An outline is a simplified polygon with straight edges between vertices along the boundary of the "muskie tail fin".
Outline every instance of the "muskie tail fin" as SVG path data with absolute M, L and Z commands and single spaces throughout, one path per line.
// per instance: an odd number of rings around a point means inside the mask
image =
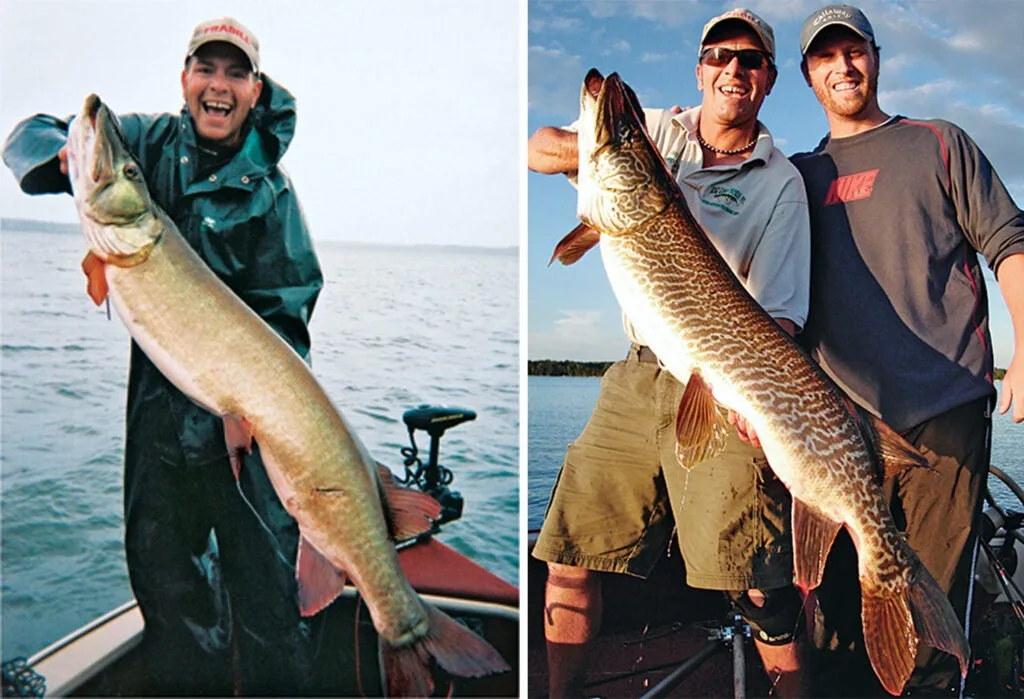
M 381 666 L 388 697 L 405 696 L 427 697 L 433 692 L 434 684 L 430 663 L 431 657 L 451 675 L 462 677 L 478 677 L 510 670 L 510 666 L 498 652 L 485 640 L 441 611 L 424 603 L 429 619 L 429 632 L 423 637 L 406 646 L 392 646 L 385 639 L 380 638 Z
M 970 654 L 969 644 L 947 597 L 930 574 L 921 565 L 914 581 L 904 594 L 888 597 L 882 597 L 869 594 L 862 584 L 862 610 L 865 644 L 872 666 L 886 691 L 895 696 L 901 694 L 913 670 L 918 644 L 922 642 L 956 657 L 959 662 L 962 676 L 966 676 Z

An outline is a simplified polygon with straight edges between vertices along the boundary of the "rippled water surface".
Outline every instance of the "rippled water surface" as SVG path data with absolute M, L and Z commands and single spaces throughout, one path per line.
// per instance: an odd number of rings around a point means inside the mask
M 88 301 L 79 264 L 85 249 L 80 236 L 4 230 L 0 238 L 2 261 L 2 351 L 0 433 L 2 448 L 2 658 L 32 653 L 131 597 L 123 553 L 121 463 L 129 338 L 122 324 Z M 316 245 L 327 281 L 311 323 L 314 373 L 378 460 L 401 472 L 400 448 L 409 443 L 401 412 L 426 402 L 475 409 L 478 419 L 451 429 L 441 443 L 441 461 L 455 472 L 454 486 L 467 502 L 462 520 L 446 525 L 440 539 L 513 584 L 518 575 L 518 251 L 454 248 L 372 247 L 320 242 Z M 422 452 L 430 445 L 425 433 L 416 433 Z

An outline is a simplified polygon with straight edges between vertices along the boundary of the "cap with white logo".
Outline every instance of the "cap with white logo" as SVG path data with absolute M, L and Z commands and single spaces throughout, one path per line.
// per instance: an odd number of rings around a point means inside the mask
M 841 25 L 853 31 L 864 39 L 873 43 L 875 41 L 872 26 L 862 11 L 855 7 L 848 5 L 829 5 L 814 12 L 806 19 L 801 28 L 800 39 L 801 55 L 805 54 L 813 41 L 821 31 L 830 26 Z

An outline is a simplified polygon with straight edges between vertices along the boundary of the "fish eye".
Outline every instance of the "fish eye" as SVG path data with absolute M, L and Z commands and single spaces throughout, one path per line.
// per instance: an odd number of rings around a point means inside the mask
M 127 163 L 124 167 L 123 171 L 126 176 L 130 179 L 134 180 L 139 178 L 141 173 L 138 166 L 134 163 Z

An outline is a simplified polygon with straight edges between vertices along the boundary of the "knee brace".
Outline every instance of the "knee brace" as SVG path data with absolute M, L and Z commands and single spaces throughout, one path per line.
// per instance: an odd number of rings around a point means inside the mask
M 741 615 L 751 628 L 754 638 L 767 645 L 778 646 L 785 645 L 793 641 L 799 636 L 803 625 L 800 621 L 802 606 L 801 598 L 793 586 L 761 591 L 764 597 L 764 604 L 760 607 L 753 603 L 746 591 L 739 592 L 731 591 L 726 593 Z

